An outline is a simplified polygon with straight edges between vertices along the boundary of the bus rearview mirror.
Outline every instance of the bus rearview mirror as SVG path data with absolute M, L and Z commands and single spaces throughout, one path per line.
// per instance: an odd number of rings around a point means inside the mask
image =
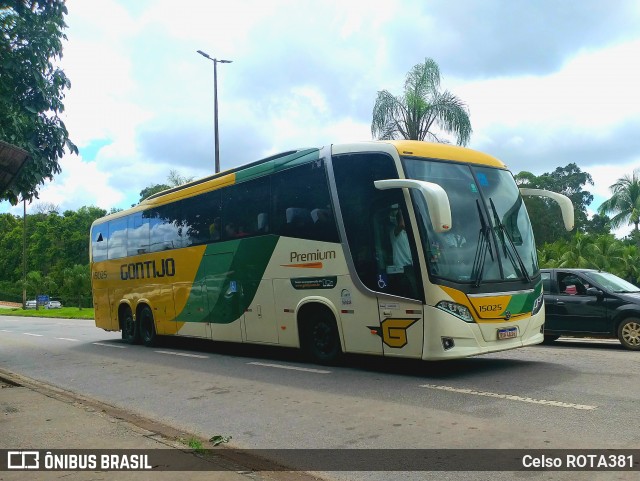
M 439 233 L 447 232 L 451 229 L 452 221 L 450 203 L 446 191 L 439 185 L 434 183 L 412 179 L 390 179 L 374 181 L 374 186 L 380 190 L 384 190 L 398 188 L 408 188 L 418 190 L 425 200 L 429 211 L 430 220 L 435 231 Z
M 567 231 L 571 231 L 574 227 L 574 211 L 572 201 L 565 195 L 550 191 L 541 189 L 520 188 L 521 196 L 535 196 L 546 197 L 551 199 L 558 203 L 560 207 L 565 228 Z

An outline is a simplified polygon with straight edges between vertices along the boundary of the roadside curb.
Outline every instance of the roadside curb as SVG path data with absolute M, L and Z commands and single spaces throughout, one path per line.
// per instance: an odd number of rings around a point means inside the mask
M 55 386 L 10 372 L 0 368 L 0 380 L 15 386 L 22 386 L 51 398 L 91 412 L 102 413 L 102 414 L 126 423 L 131 430 L 146 435 L 172 448 L 189 449 L 185 445 L 171 440 L 195 436 L 143 417 L 117 407 L 80 394 L 65 390 Z
M 235 473 L 256 481 L 322 481 L 320 477 L 310 473 L 280 470 L 276 471 L 255 471 L 243 464 L 231 446 L 215 446 L 207 440 L 152 419 L 128 411 L 101 401 L 8 371 L 0 368 L 0 383 L 8 385 L 2 389 L 11 389 L 15 387 L 22 387 L 49 398 L 53 401 L 65 403 L 75 409 L 80 409 L 92 414 L 116 421 L 125 428 L 136 434 L 150 439 L 169 448 L 177 449 L 186 453 L 193 450 L 180 440 L 198 440 L 204 450 L 215 449 L 215 460 L 206 458 L 213 465 L 217 465 L 223 471 Z M 247 460 L 248 465 L 255 464 L 255 461 Z

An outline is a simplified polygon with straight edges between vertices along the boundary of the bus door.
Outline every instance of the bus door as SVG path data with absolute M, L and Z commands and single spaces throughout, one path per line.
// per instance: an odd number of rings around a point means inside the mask
M 420 300 L 420 289 L 418 280 L 419 262 L 416 253 L 414 238 L 409 227 L 408 214 L 399 202 L 389 205 L 388 203 L 374 210 L 372 219 L 376 268 L 376 282 L 380 324 L 378 333 L 383 340 L 383 355 L 422 358 L 424 324 L 423 319 L 423 304 Z
M 178 329 L 178 324 L 176 321 L 174 294 L 172 286 L 157 286 L 155 294 L 155 300 L 153 306 L 154 321 L 155 319 L 157 333 L 161 335 L 175 335 Z
M 252 342 L 260 342 L 272 344 L 278 343 L 278 335 L 275 311 L 273 287 L 271 279 L 260 280 L 254 299 L 245 311 L 244 315 L 245 335 L 245 340 Z
M 202 280 L 196 280 L 192 282 L 181 282 L 173 284 L 173 295 L 176 306 L 176 322 L 175 326 L 169 325 L 162 327 L 163 333 L 170 334 L 172 329 L 176 330 L 177 335 L 191 337 L 209 337 L 209 329 L 206 323 L 206 315 L 208 308 L 204 284 Z
M 208 311 L 206 319 L 210 330 L 210 336 L 213 340 L 228 341 L 242 341 L 241 324 L 243 317 L 242 301 L 243 287 L 232 265 L 234 257 L 234 252 L 214 252 L 204 256 L 205 281 L 206 295 L 208 303 Z

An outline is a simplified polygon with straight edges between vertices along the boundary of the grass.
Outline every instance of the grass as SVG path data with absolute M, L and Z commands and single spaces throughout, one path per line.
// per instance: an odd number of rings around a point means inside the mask
M 27 317 L 65 318 L 66 319 L 94 319 L 95 314 L 93 308 L 84 308 L 81 310 L 76 307 L 65 307 L 58 309 L 47 309 L 41 308 L 37 310 L 33 309 L 25 310 L 21 308 L 0 308 L 0 315 Z
M 186 444 L 192 449 L 199 453 L 203 453 L 204 449 L 203 445 L 201 441 L 193 437 L 192 437 L 187 440 L 186 441 L 181 439 L 182 442 Z

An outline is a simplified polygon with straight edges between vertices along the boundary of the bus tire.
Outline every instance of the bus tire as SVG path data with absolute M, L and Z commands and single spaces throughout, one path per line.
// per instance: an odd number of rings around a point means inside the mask
M 618 338 L 624 348 L 636 351 L 640 350 L 640 319 L 633 317 L 628 317 L 621 322 L 618 328 Z
M 137 323 L 134 319 L 131 311 L 127 308 L 121 315 L 121 322 L 122 338 L 126 343 L 131 344 L 138 344 L 140 341 L 140 337 Z
M 151 310 L 148 306 L 144 306 L 140 311 L 138 316 L 140 328 L 140 336 L 143 344 L 148 347 L 152 347 L 156 345 L 157 338 L 154 319 L 153 314 Z
M 338 361 L 342 353 L 339 334 L 334 316 L 328 309 L 324 308 L 306 309 L 301 313 L 304 317 L 302 320 L 301 343 L 303 351 L 308 359 L 315 363 L 325 365 L 333 365 Z

